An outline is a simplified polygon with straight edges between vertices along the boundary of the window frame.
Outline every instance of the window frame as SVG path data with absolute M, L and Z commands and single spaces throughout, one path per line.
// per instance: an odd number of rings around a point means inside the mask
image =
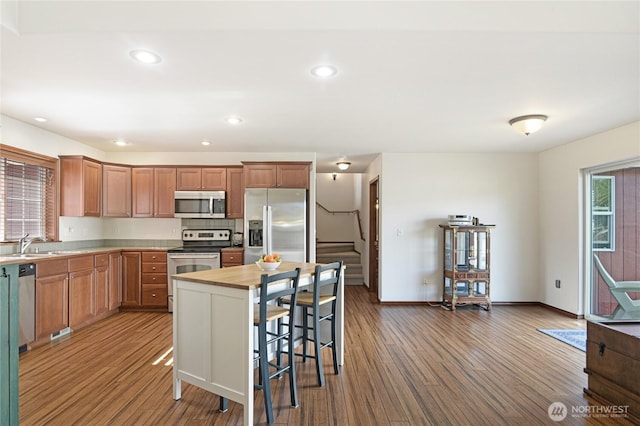
M 591 175 L 591 203 L 590 207 L 591 213 L 591 228 L 592 232 L 591 241 L 593 251 L 615 251 L 615 177 L 604 175 Z M 597 187 L 596 181 L 610 181 L 609 187 L 608 208 L 595 206 L 596 200 L 595 192 Z M 595 239 L 595 225 L 596 218 L 606 218 L 607 232 L 608 236 L 607 241 Z M 596 246 L 597 243 L 601 246 Z
M 7 145 L 0 144 L 0 157 L 10 160 L 36 166 L 48 168 L 53 170 L 53 175 L 55 180 L 51 196 L 53 198 L 48 206 L 54 211 L 48 211 L 45 215 L 46 220 L 45 227 L 46 238 L 47 242 L 59 240 L 59 164 L 58 159 Z M 8 240 L 6 241 L 0 241 L 0 244 L 14 244 L 16 240 Z M 0 214 L 1 220 L 4 220 L 5 213 L 3 210 Z

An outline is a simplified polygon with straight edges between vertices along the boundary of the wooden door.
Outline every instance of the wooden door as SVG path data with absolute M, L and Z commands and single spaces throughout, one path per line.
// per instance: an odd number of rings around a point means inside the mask
M 378 182 L 378 178 L 376 178 L 370 183 L 369 192 L 369 285 L 370 299 L 375 302 L 379 302 L 379 292 L 378 287 L 379 271 L 378 267 L 379 263 L 379 209 L 380 205 L 379 201 Z
M 48 276 L 36 279 L 36 339 L 47 338 L 53 333 L 57 332 L 69 326 L 68 315 L 68 274 L 66 273 Z
M 154 168 L 136 168 L 132 168 L 132 217 L 153 217 L 154 205 Z
M 245 188 L 276 188 L 276 164 L 269 164 L 255 163 L 253 164 L 245 164 L 243 169 L 244 183 Z
M 69 273 L 69 326 L 72 328 L 92 319 L 95 315 L 95 299 L 94 272 L 93 268 Z
M 300 188 L 309 189 L 309 164 L 288 163 L 286 164 L 278 164 L 276 172 L 277 176 L 276 182 L 278 188 Z
M 213 191 L 226 191 L 227 185 L 227 179 L 226 168 L 222 167 L 215 168 L 202 168 L 202 190 Z
M 125 166 L 107 165 L 103 165 L 103 203 L 102 216 L 107 217 L 131 217 L 131 167 Z
M 95 315 L 99 315 L 109 311 L 109 257 L 107 254 L 95 255 Z
M 122 257 L 122 307 L 139 307 L 141 304 L 141 252 L 123 252 Z
M 174 218 L 175 204 L 176 176 L 176 168 L 154 168 L 154 217 Z
M 121 304 L 122 299 L 121 276 L 121 253 L 110 253 L 109 256 L 108 285 L 109 289 L 108 296 L 108 309 L 111 310 L 118 308 Z
M 226 202 L 227 218 L 244 218 L 244 194 L 243 171 L 242 167 L 238 167 L 232 168 L 230 167 L 226 169 L 227 178 L 226 176 Z
M 88 160 L 84 160 L 83 163 L 83 190 L 82 188 L 84 199 L 84 216 L 94 216 L 99 217 L 101 214 L 102 175 L 102 164 Z
M 192 190 L 196 190 L 198 191 L 202 189 L 202 169 L 194 167 L 180 167 L 176 169 L 176 190 L 181 191 Z

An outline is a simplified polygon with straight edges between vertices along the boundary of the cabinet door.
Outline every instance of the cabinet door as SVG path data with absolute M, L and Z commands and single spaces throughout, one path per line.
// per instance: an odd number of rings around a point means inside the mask
M 105 217 L 131 217 L 131 167 L 110 165 L 103 165 L 103 210 L 102 215 Z
M 95 216 L 99 217 L 101 213 L 102 175 L 102 164 L 87 160 L 83 160 L 83 184 L 84 206 L 84 216 Z
M 95 316 L 95 299 L 94 270 L 92 269 L 70 272 L 69 275 L 69 326 L 73 328 L 91 319 Z
M 176 187 L 176 168 L 154 168 L 154 217 L 174 218 L 175 204 L 174 198 Z
M 132 217 L 153 217 L 154 199 L 154 168 L 132 168 Z
M 124 252 L 122 255 L 122 307 L 139 307 L 141 304 L 141 252 Z
M 221 191 L 226 191 L 226 183 L 227 179 L 226 168 L 202 168 L 202 190 Z
M 121 276 L 121 253 L 110 253 L 109 256 L 108 284 L 109 288 L 108 299 L 108 309 L 111 310 L 118 308 L 121 304 L 122 299 Z
M 176 169 L 176 190 L 202 190 L 202 168 L 181 168 Z
M 246 164 L 243 169 L 244 179 L 244 184 L 245 188 L 276 188 L 276 164 Z
M 109 311 L 109 270 L 108 265 L 98 266 L 95 269 L 95 316 Z
M 68 315 L 68 273 L 63 274 L 53 275 L 36 279 L 36 339 L 49 337 L 53 333 L 57 332 L 69 326 Z
M 309 189 L 309 164 L 277 164 L 277 187 L 282 188 L 300 188 Z
M 226 191 L 226 200 L 227 218 L 244 218 L 244 193 L 243 174 L 243 170 L 240 166 L 235 168 L 227 168 L 226 171 L 227 177 L 226 182 L 227 186 Z

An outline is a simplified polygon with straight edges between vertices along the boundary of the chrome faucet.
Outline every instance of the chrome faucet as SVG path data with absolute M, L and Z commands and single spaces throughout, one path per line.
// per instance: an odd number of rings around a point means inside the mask
M 28 232 L 24 237 L 20 238 L 19 241 L 20 254 L 25 254 L 26 250 L 32 242 L 36 240 L 41 240 L 42 242 L 42 239 L 37 237 L 32 238 L 28 238 L 30 234 Z

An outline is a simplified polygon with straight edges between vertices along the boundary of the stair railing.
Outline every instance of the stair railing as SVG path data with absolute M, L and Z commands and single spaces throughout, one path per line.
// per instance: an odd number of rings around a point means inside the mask
M 365 238 L 362 226 L 362 223 L 359 210 L 343 211 L 332 211 L 328 209 L 324 206 L 318 202 L 316 202 L 317 206 L 318 206 L 322 209 L 328 213 L 333 214 L 355 214 L 357 219 L 360 235 L 361 240 L 365 242 Z

